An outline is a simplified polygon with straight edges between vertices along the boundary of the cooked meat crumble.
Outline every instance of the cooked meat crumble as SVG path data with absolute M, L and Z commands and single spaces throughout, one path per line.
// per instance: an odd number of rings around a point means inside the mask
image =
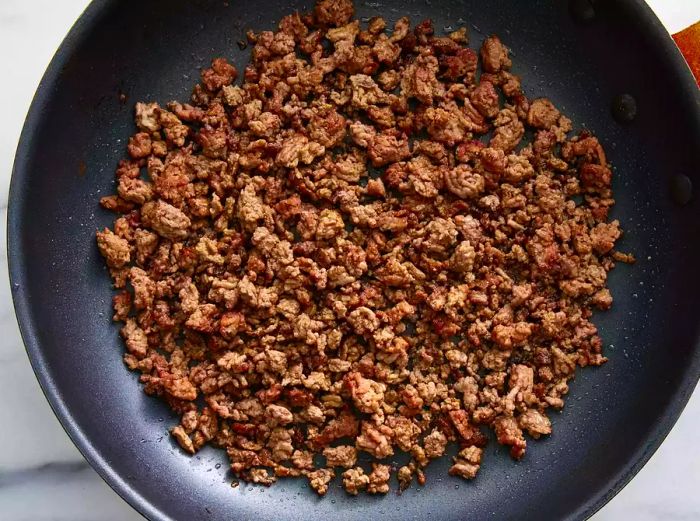
M 323 496 L 336 475 L 350 494 L 388 492 L 391 472 L 396 470 L 401 489 L 426 482 L 423 469 L 455 442 L 460 447 L 449 473 L 469 479 L 477 476 L 489 427 L 517 460 L 525 455 L 528 441 L 551 433 L 547 409 L 560 409 L 576 368 L 606 362 L 591 312 L 613 305 L 605 280 L 616 259 L 633 260 L 613 249 L 622 232 L 617 221 L 608 222 L 612 174 L 600 142 L 587 131 L 571 136 L 572 124 L 549 99 L 528 99 L 511 69 L 509 50 L 496 35 L 487 38 L 478 52 L 468 48 L 466 30 L 438 37 L 428 19 L 412 29 L 406 17 L 389 26 L 381 17 L 360 25 L 350 0 L 319 0 L 312 13 L 286 15 L 275 32 L 249 33 L 253 58 L 242 73 L 221 57 L 204 70 L 189 103 L 136 103 L 137 128 L 117 169 L 117 194 L 102 198 L 103 207 L 120 213 L 112 229 L 97 232 L 97 243 L 115 283 L 114 320 L 122 322 L 128 368 L 139 371 L 146 393 L 162 397 L 182 419 L 170 432 L 185 452 L 194 453 L 209 443 L 226 450 L 236 477 L 270 486 L 278 477 L 303 476 Z M 399 450 L 410 454 L 411 462 L 398 469 L 387 464 Z M 369 454 L 372 466 L 361 466 L 360 452 Z M 535 139 L 523 140 L 528 129 Z

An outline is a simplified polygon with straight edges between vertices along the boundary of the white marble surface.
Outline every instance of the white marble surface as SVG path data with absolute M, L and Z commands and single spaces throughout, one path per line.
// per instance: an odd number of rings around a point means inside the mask
M 7 191 L 15 148 L 24 118 L 36 86 L 54 51 L 71 25 L 87 4 L 87 0 L 0 0 L 0 68 L 6 73 L 0 87 L 4 123 L 0 128 L 0 325 L 0 424 L 0 519 L 11 521 L 118 521 L 143 519 L 112 491 L 87 464 L 72 444 L 50 409 L 33 375 L 20 338 L 11 303 L 6 260 L 6 239 Z M 700 520 L 700 447 L 697 441 L 700 427 L 700 391 L 696 391 L 682 416 L 662 446 L 632 482 L 592 519 L 596 521 L 631 520 Z M 700 18 L 700 0 L 652 0 L 651 4 L 670 31 L 674 32 Z

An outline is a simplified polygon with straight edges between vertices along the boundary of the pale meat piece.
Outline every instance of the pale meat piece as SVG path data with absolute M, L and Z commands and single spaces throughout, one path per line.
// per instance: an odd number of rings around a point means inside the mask
M 123 238 L 115 234 L 110 229 L 106 229 L 97 233 L 97 241 L 98 247 L 106 262 L 110 266 L 116 268 L 120 268 L 129 263 L 131 258 L 129 242 Z

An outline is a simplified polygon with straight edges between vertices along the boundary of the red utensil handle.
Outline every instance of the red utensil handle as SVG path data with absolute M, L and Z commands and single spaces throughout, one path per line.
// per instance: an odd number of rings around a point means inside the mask
M 700 88 L 700 20 L 698 22 L 679 32 L 671 35 L 684 56 L 690 67 Z

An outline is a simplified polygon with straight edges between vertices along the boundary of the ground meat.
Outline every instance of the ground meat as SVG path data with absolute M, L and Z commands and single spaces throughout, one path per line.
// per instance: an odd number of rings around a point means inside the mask
M 475 446 L 471 446 L 462 450 L 453 458 L 454 464 L 449 470 L 449 474 L 461 477 L 467 479 L 473 479 L 476 475 L 479 469 L 483 450 Z
M 287 15 L 276 30 L 251 34 L 252 59 L 237 85 L 237 69 L 220 57 L 205 69 L 189 103 L 136 103 L 134 133 L 116 170 L 116 194 L 100 200 L 103 207 L 121 214 L 110 229 L 96 231 L 97 246 L 115 283 L 114 320 L 122 323 L 126 366 L 140 372 L 146 393 L 164 398 L 181 419 L 169 432 L 175 443 L 192 455 L 209 443 L 226 449 L 234 477 L 267 486 L 284 476 L 305 476 L 318 494 L 326 494 L 339 467 L 346 492 L 384 494 L 390 490 L 390 456 L 409 458 L 397 471 L 400 489 L 425 481 L 424 468 L 460 444 L 449 473 L 469 480 L 477 476 L 489 428 L 517 460 L 525 456 L 526 436 L 537 440 L 552 433 L 547 409 L 562 407 L 577 365 L 600 365 L 606 361 L 591 312 L 610 308 L 613 300 L 605 281 L 616 260 L 631 262 L 633 256 L 615 250 L 621 224 L 607 219 L 612 203 L 612 171 L 600 142 L 587 131 L 569 138 L 572 124 L 547 98 L 528 100 L 512 66 L 507 47 L 495 36 L 487 37 L 478 53 L 467 47 L 466 30 L 437 37 L 429 20 L 412 29 L 409 17 L 399 18 L 390 32 L 384 19 L 354 20 L 351 0 L 319 0 L 312 13 Z
M 494 327 L 492 334 L 492 339 L 497 345 L 503 349 L 510 349 L 516 346 L 522 345 L 530 336 L 532 332 L 532 325 L 525 322 L 518 322 L 518 323 L 507 325 L 499 324 Z
M 130 262 L 130 246 L 128 241 L 112 232 L 111 230 L 107 229 L 96 234 L 98 247 L 101 253 L 110 267 L 117 268 L 121 268 Z
M 140 309 L 150 308 L 154 301 L 156 290 L 156 284 L 154 280 L 150 278 L 147 272 L 140 268 L 136 267 L 132 267 L 129 271 L 128 276 L 129 281 L 133 289 L 134 295 L 133 303 L 135 308 Z
M 508 49 L 503 45 L 498 37 L 494 35 L 486 38 L 483 43 L 480 52 L 482 62 L 482 66 L 485 72 L 492 73 L 496 73 L 504 69 L 509 69 L 511 65 L 511 61 L 508 55 Z
M 157 112 L 160 108 L 157 103 L 147 103 L 137 102 L 135 105 L 135 122 L 139 129 L 148 132 L 155 132 L 159 130 L 160 126 L 157 115 Z
M 352 495 L 356 495 L 361 491 L 365 489 L 370 482 L 370 478 L 366 475 L 361 467 L 356 467 L 346 471 L 342 474 L 344 487 L 347 492 Z
M 414 97 L 424 104 L 431 105 L 434 99 L 442 97 L 445 91 L 444 85 L 436 78 L 439 68 L 439 64 L 435 57 L 421 55 L 408 67 L 404 73 L 401 83 L 402 94 L 408 98 Z
M 141 210 L 141 219 L 144 226 L 149 227 L 166 239 L 184 239 L 188 234 L 188 229 L 191 223 L 190 219 L 184 212 L 168 203 L 161 200 L 154 202 L 148 202 L 144 204 Z
M 330 110 L 314 114 L 308 126 L 309 136 L 312 140 L 327 148 L 331 148 L 340 144 L 343 140 L 346 134 L 346 119 L 334 110 Z
M 498 94 L 493 84 L 488 81 L 482 80 L 472 92 L 470 95 L 471 102 L 484 117 L 493 118 L 498 114 L 500 108 Z
M 126 318 L 124 327 L 121 330 L 121 334 L 124 339 L 128 351 L 139 359 L 145 357 L 148 347 L 148 340 L 145 333 L 136 323 L 133 319 Z
M 176 377 L 172 375 L 165 376 L 161 380 L 164 390 L 172 397 L 187 401 L 192 401 L 196 399 L 197 395 L 197 388 L 193 385 L 189 379 L 182 377 Z
M 454 117 L 455 113 L 454 111 L 446 109 L 440 107 L 436 108 L 430 107 L 424 112 L 423 119 L 429 135 L 434 140 L 447 145 L 452 146 L 465 139 L 468 129 L 463 118 Z
M 419 156 L 412 159 L 407 165 L 409 185 L 418 195 L 429 198 L 435 198 L 444 184 L 445 171 L 445 167 L 434 166 L 426 156 Z
M 392 163 L 398 162 L 410 157 L 409 142 L 407 136 L 392 130 L 390 131 L 384 131 L 375 135 L 368 144 L 368 154 L 374 167 L 380 167 Z
M 529 409 L 518 417 L 518 422 L 520 427 L 528 432 L 529 435 L 536 439 L 543 435 L 547 435 L 551 433 L 551 424 L 548 418 L 542 413 L 534 409 Z
M 531 101 L 528 113 L 527 114 L 527 122 L 530 126 L 541 129 L 549 129 L 557 124 L 559 119 L 560 113 L 548 99 L 544 98 L 539 98 Z
M 324 449 L 323 454 L 326 458 L 326 464 L 330 467 L 339 467 L 350 468 L 355 465 L 357 458 L 357 449 L 353 446 L 343 445 L 345 446 L 331 447 Z
M 519 184 L 535 175 L 535 172 L 533 167 L 527 158 L 521 155 L 510 154 L 506 158 L 506 165 L 503 173 L 503 177 L 508 183 L 515 184 Z
M 489 143 L 490 147 L 509 152 L 516 148 L 520 142 L 524 134 L 524 126 L 521 120 L 519 120 L 516 112 L 510 108 L 504 108 L 499 112 L 494 121 L 495 127 L 492 138 Z
M 293 421 L 293 416 L 290 410 L 283 406 L 273 405 L 275 404 L 269 404 L 266 409 L 266 415 L 270 424 L 274 426 L 275 425 L 287 425 Z
M 248 472 L 247 477 L 251 482 L 260 484 L 265 486 L 269 486 L 276 481 L 275 477 L 270 475 L 268 470 L 264 468 L 254 468 Z
M 153 188 L 151 184 L 140 179 L 136 179 L 124 176 L 125 177 L 120 178 L 118 186 L 118 194 L 123 200 L 139 204 L 143 204 L 152 198 L 153 192 Z
M 620 237 L 621 233 L 618 220 L 610 223 L 601 223 L 595 226 L 590 232 L 590 236 L 594 250 L 600 254 L 605 254 L 610 252 L 614 246 L 616 240 Z
M 335 474 L 333 470 L 324 468 L 308 473 L 307 476 L 310 485 L 318 494 L 322 496 L 326 494 L 330 482 L 333 478 Z
M 196 452 L 194 445 L 191 439 L 180 425 L 176 426 L 170 432 L 180 446 L 188 453 L 193 454 Z
M 321 0 L 316 3 L 314 10 L 314 15 L 317 22 L 322 25 L 340 26 L 349 22 L 354 13 L 354 6 L 352 0 Z
M 389 465 L 373 463 L 373 469 L 369 476 L 369 482 L 367 486 L 367 492 L 374 494 L 386 494 L 389 490 L 390 469 Z
M 360 334 L 365 334 L 374 331 L 379 325 L 379 320 L 371 309 L 363 306 L 352 311 L 348 316 L 348 321 L 355 331 Z
M 445 184 L 449 191 L 458 197 L 466 199 L 475 198 L 481 194 L 485 187 L 485 182 L 483 176 L 477 173 L 474 173 L 470 167 L 464 164 L 460 164 L 453 168 L 445 171 Z
M 512 457 L 516 459 L 522 458 L 525 452 L 526 444 L 522 431 L 518 425 L 517 421 L 512 417 L 504 416 L 499 416 L 494 422 L 494 429 L 498 442 L 511 447 L 510 452 Z
M 345 226 L 342 216 L 338 212 L 331 210 L 322 210 L 319 216 L 315 235 L 318 240 L 331 239 L 344 230 Z
M 424 438 L 423 443 L 426 457 L 433 459 L 439 457 L 444 454 L 447 443 L 447 439 L 444 433 L 438 430 L 434 430 L 429 435 Z
M 466 84 L 472 83 L 477 69 L 478 61 L 477 53 L 473 50 L 468 48 L 460 48 L 453 54 L 447 54 L 440 56 L 439 60 L 441 67 L 444 71 L 442 75 L 449 80 L 455 81 L 463 78 Z
M 600 309 L 605 310 L 609 309 L 612 305 L 613 300 L 612 296 L 610 292 L 607 288 L 603 288 L 605 289 L 600 290 L 593 295 L 591 301 L 594 305 Z
M 316 142 L 310 141 L 306 136 L 300 135 L 296 135 L 285 140 L 276 157 L 276 164 L 288 168 L 293 168 L 300 164 L 310 164 L 317 157 L 324 153 L 325 147 Z
M 134 159 L 141 159 L 149 156 L 152 151 L 152 146 L 151 139 L 148 133 L 142 132 L 135 134 L 129 138 L 127 149 L 130 156 Z
M 212 61 L 212 68 L 204 69 L 201 74 L 203 83 L 209 91 L 216 91 L 220 89 L 224 86 L 230 85 L 236 78 L 238 73 L 235 67 L 227 62 L 227 60 L 223 58 L 217 58 Z
M 384 399 L 385 385 L 364 377 L 358 372 L 347 373 L 345 380 L 346 386 L 350 388 L 350 392 L 356 406 L 361 412 L 370 413 L 379 412 Z
M 357 448 L 370 454 L 377 459 L 383 459 L 394 454 L 391 441 L 391 429 L 386 426 L 382 426 L 378 428 L 367 422 L 362 422 L 362 433 L 357 437 L 356 444 Z

